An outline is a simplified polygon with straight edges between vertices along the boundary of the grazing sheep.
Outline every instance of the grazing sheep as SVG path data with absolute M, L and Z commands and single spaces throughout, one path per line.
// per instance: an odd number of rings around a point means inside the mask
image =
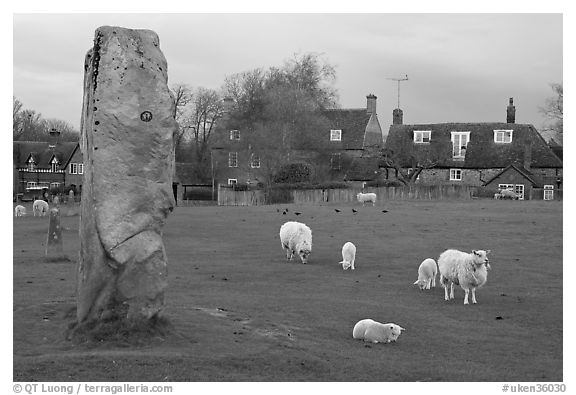
M 15 208 L 15 217 L 25 216 L 26 214 L 26 209 L 25 207 L 21 205 L 17 205 Z
M 431 287 L 435 287 L 436 283 L 437 265 L 435 260 L 431 258 L 427 258 L 421 263 L 418 269 L 418 278 L 414 285 L 418 285 L 421 290 L 426 289 L 430 289 Z
M 502 195 L 499 193 L 495 193 L 494 195 L 494 199 L 498 200 L 502 198 Z
M 312 234 L 311 229 L 307 226 L 305 224 L 293 221 L 290 221 L 283 224 L 280 229 L 280 236 L 282 248 L 286 251 L 287 260 L 292 260 L 294 254 L 297 253 L 300 257 L 302 263 L 306 264 L 312 249 Z
M 47 202 L 43 200 L 35 200 L 33 204 L 33 216 L 37 216 L 36 215 L 37 212 L 39 216 L 45 216 L 49 211 L 49 206 Z
M 459 285 L 465 291 L 464 304 L 469 304 L 468 298 L 470 290 L 472 291 L 472 303 L 476 304 L 475 290 L 485 284 L 487 280 L 487 272 L 490 268 L 489 261 L 487 255 L 491 250 L 473 250 L 471 254 L 452 249 L 443 252 L 438 259 L 438 265 L 440 273 L 440 281 L 445 290 L 445 300 L 454 299 L 454 284 Z M 450 286 L 450 295 L 448 292 L 448 286 Z
M 358 202 L 361 202 L 363 206 L 364 206 L 366 202 L 372 202 L 373 207 L 374 206 L 376 202 L 377 196 L 375 193 L 359 193 L 358 192 L 357 197 Z
M 353 338 L 374 343 L 388 343 L 397 340 L 401 333 L 405 329 L 394 323 L 389 323 L 383 324 L 370 319 L 363 319 L 356 323 L 353 329 Z
M 511 189 L 500 189 L 498 193 L 500 194 L 500 198 L 503 199 L 509 199 L 516 200 L 518 199 L 518 195 Z
M 346 269 L 351 268 L 353 271 L 355 268 L 354 264 L 355 260 L 356 250 L 356 246 L 351 242 L 347 242 L 343 245 L 342 250 L 342 256 L 343 260 L 338 263 L 342 264 L 343 270 L 348 270 Z

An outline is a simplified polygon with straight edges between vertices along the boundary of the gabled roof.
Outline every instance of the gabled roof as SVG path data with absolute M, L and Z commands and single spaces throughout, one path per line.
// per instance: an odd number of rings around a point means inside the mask
M 511 164 L 496 174 L 483 184 L 484 186 L 488 185 L 498 178 L 503 174 L 509 171 L 515 171 L 517 172 L 529 181 L 530 181 L 533 186 L 542 187 L 542 182 L 538 178 L 538 177 L 522 166 Z
M 342 140 L 340 149 L 356 149 L 360 150 L 363 148 L 365 131 L 371 117 L 371 113 L 367 113 L 366 108 L 359 109 L 336 109 L 326 110 L 321 113 L 328 119 L 328 121 L 331 129 L 342 129 Z M 329 132 L 330 131 L 325 131 L 327 137 Z
M 18 168 L 26 167 L 28 159 L 32 156 L 36 164 L 36 168 L 47 169 L 51 167 L 50 162 L 55 155 L 61 166 L 63 169 L 68 163 L 77 149 L 79 149 L 79 142 L 60 142 L 52 146 L 48 142 L 26 141 L 13 141 L 13 159 L 14 165 Z
M 391 125 L 385 147 L 391 151 L 403 167 L 410 167 L 414 158 L 419 159 L 429 158 L 436 162 L 438 167 L 479 168 L 503 168 L 514 163 L 523 163 L 527 147 L 531 147 L 531 167 L 548 168 L 562 168 L 562 162 L 552 151 L 545 141 L 532 125 L 526 124 L 496 123 L 452 123 L 405 125 Z M 456 161 L 452 159 L 452 146 L 451 135 L 453 131 L 460 132 L 470 132 L 470 140 L 467 146 L 465 160 Z M 494 130 L 512 130 L 512 143 L 494 143 Z M 413 136 L 415 130 L 431 130 L 431 138 L 429 143 L 421 144 L 414 143 Z

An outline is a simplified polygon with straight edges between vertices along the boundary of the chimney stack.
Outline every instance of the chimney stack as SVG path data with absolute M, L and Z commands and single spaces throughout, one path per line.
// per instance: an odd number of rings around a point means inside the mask
M 402 125 L 403 123 L 403 111 L 399 108 L 393 110 L 393 125 Z
M 511 123 L 511 124 L 515 123 L 515 107 L 513 104 L 513 98 L 510 98 L 509 100 L 509 104 L 507 108 L 507 123 Z
M 49 132 L 50 137 L 49 140 L 49 148 L 55 148 L 59 139 L 61 132 L 54 128 L 51 128 Z
M 234 103 L 234 99 L 231 97 L 228 96 L 223 98 L 223 110 L 224 114 L 229 114 L 232 110 L 232 108 Z
M 377 97 L 373 94 L 372 93 L 367 96 L 367 113 L 370 114 L 376 114 L 376 103 Z

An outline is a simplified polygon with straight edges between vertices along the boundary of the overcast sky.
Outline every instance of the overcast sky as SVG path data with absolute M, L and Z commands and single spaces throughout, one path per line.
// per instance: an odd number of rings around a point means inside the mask
M 513 96 L 516 107 L 516 123 L 532 123 L 539 129 L 544 121 L 538 109 L 552 93 L 549 83 L 563 83 L 563 14 L 353 14 L 13 14 L 13 94 L 28 108 L 41 113 L 44 118 L 60 118 L 79 128 L 82 100 L 84 55 L 92 46 L 95 28 L 104 25 L 151 29 L 159 35 L 161 48 L 168 62 L 169 84 L 184 83 L 194 87 L 220 88 L 227 75 L 262 67 L 279 66 L 296 53 L 320 53 L 325 60 L 336 67 L 337 77 L 335 84 L 342 108 L 359 108 L 366 106 L 366 95 L 373 92 L 378 98 L 377 110 L 381 125 L 386 129 L 392 121 L 392 111 L 397 105 L 397 82 L 389 79 L 408 75 L 408 81 L 401 82 L 400 105 L 404 112 L 404 123 L 473 122 L 505 121 L 508 99 Z

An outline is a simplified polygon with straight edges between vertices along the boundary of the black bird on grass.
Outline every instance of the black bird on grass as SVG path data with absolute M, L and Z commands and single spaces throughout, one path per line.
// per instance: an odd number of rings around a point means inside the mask
M 300 212 L 295 212 L 293 213 L 297 216 L 301 214 Z
M 387 213 L 389 211 L 387 210 L 382 210 L 383 213 Z
M 286 211 L 283 211 L 282 214 L 285 215 L 286 215 Z
M 341 211 L 338 209 L 334 209 L 335 212 L 339 213 Z
M 353 208 L 352 207 L 352 212 L 355 213 L 357 213 L 357 210 Z

